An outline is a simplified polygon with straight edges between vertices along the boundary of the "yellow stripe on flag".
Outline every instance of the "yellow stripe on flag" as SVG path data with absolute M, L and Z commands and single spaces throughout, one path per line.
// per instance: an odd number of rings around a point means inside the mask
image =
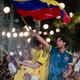
M 51 4 L 57 6 L 58 6 L 58 4 L 60 3 L 55 0 L 39 0 L 42 2 L 46 2 L 49 6 Z

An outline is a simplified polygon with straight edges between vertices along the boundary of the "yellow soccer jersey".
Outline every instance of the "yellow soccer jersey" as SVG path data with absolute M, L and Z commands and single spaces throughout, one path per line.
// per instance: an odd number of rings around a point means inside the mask
M 41 49 L 42 50 L 39 50 L 35 52 L 33 57 L 32 62 L 28 62 L 31 63 L 35 63 L 36 61 L 40 63 L 42 65 L 36 69 L 35 69 L 25 66 L 22 65 L 20 70 L 18 70 L 14 77 L 14 80 L 24 80 L 24 77 L 23 79 L 25 72 L 26 74 L 26 72 L 39 78 L 41 79 L 39 80 L 47 80 L 48 72 L 49 56 L 49 53 L 46 52 Z
M 41 53 L 37 61 L 38 62 L 42 65 L 36 70 L 37 74 L 37 75 L 40 79 L 41 80 L 47 80 L 48 75 L 48 71 L 49 59 L 49 53 L 45 52 L 46 51 L 41 50 Z
M 34 69 L 26 66 L 22 65 L 15 75 L 14 78 L 14 80 L 24 80 L 24 75 L 25 73 L 29 73 L 29 74 L 33 75 L 34 71 Z M 32 63 L 30 60 L 29 63 Z
M 38 50 L 38 51 L 34 49 L 31 50 L 36 53 L 33 53 L 33 57 L 32 62 L 35 63 L 38 59 L 39 58 L 42 51 L 43 50 Z

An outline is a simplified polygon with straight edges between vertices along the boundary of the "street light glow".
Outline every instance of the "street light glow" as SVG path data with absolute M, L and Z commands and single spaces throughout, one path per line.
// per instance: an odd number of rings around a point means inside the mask
M 6 7 L 8 6 L 4 7 L 3 11 L 5 12 L 3 13 L 9 13 L 10 11 L 10 7 Z

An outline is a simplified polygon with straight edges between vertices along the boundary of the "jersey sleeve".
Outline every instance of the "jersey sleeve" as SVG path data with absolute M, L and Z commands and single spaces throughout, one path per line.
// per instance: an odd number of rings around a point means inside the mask
M 68 64 L 71 64 L 73 60 L 73 58 L 70 54 L 69 57 Z
M 43 52 L 40 56 L 37 61 L 38 62 L 41 64 L 44 64 L 46 61 L 48 57 L 48 52 L 47 54 L 44 50 Z M 45 55 L 44 56 L 44 54 L 45 54 Z

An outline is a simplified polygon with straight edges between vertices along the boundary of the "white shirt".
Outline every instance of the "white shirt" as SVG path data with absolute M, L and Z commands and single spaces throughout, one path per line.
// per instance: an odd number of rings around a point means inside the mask
M 74 68 L 75 72 L 78 71 L 79 73 L 80 67 L 80 58 L 77 63 L 76 63 Z
M 16 73 L 17 69 L 16 68 L 12 62 L 9 62 L 8 66 L 10 73 L 14 73 L 12 74 Z

